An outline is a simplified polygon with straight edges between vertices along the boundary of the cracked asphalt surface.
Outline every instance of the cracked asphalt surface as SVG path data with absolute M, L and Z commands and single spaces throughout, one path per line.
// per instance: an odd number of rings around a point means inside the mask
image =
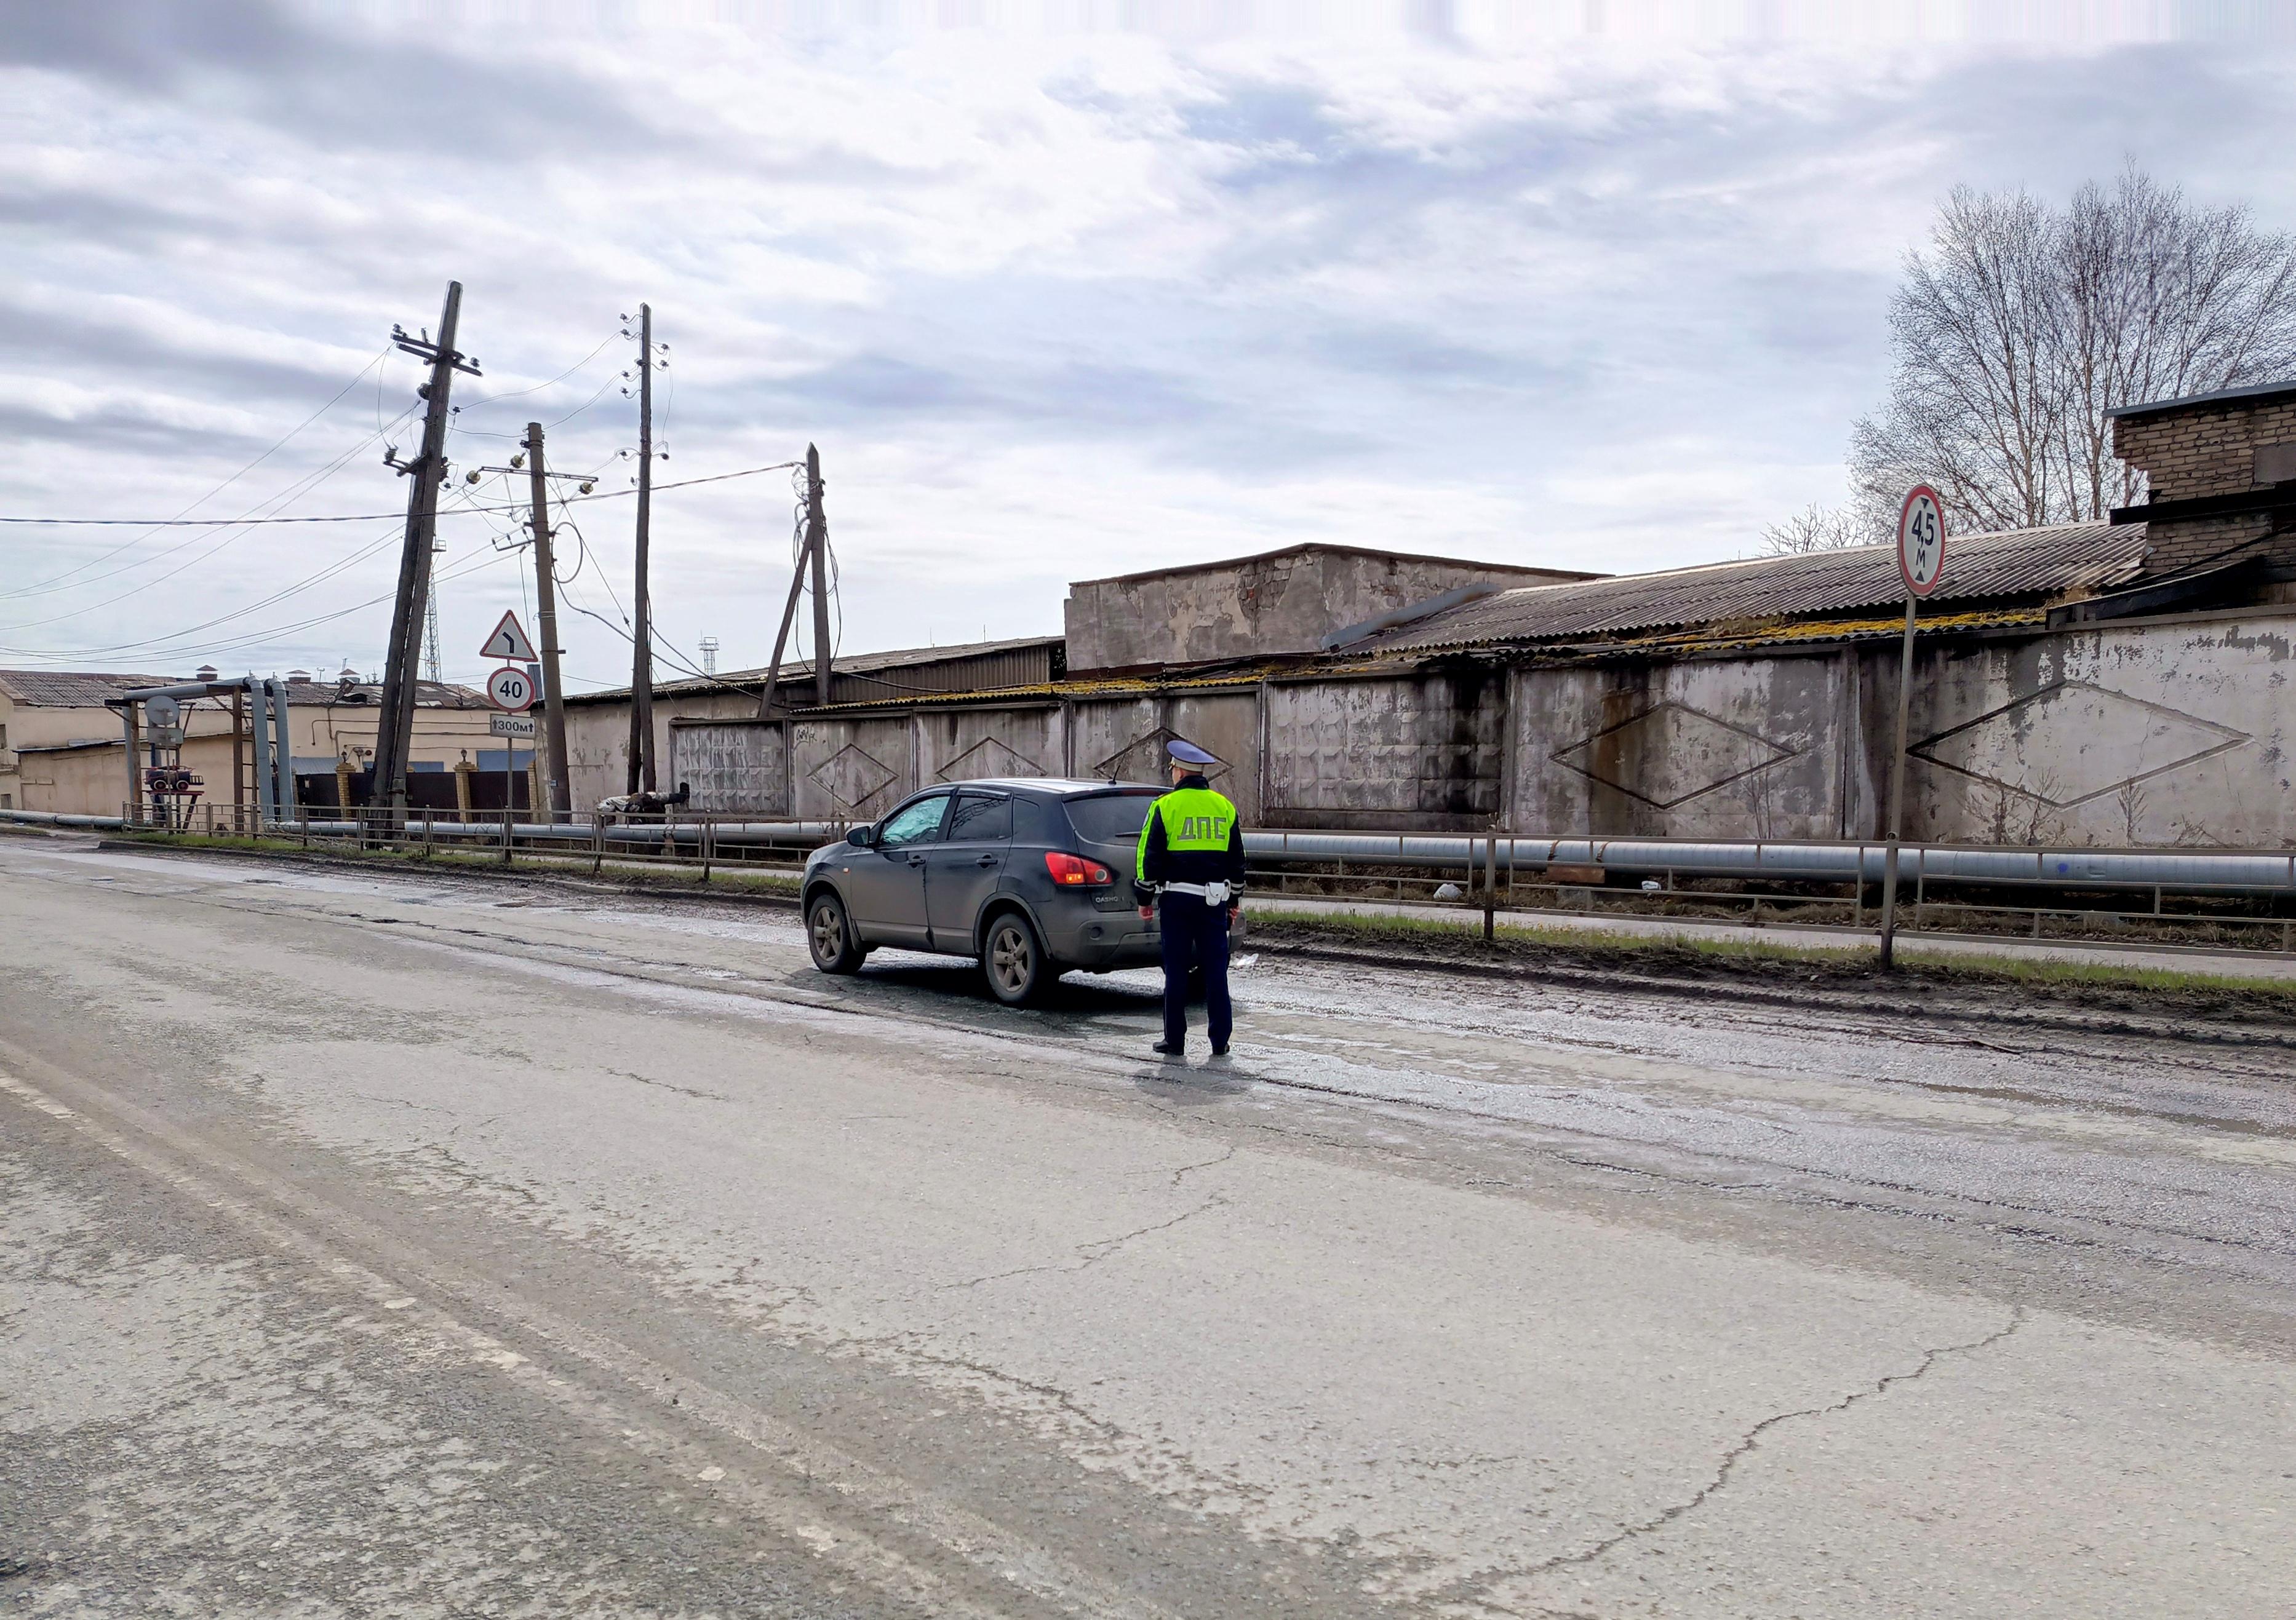
M 0 863 L 0 1603 L 32 1615 L 2192 1616 L 2296 1615 L 2296 1064 L 2287 1045 L 1963 1024 L 1398 971 L 1259 956 L 1239 965 L 1236 1056 L 1181 1068 L 1152 1062 L 1152 979 L 1077 979 L 1043 1010 L 997 1009 L 964 965 L 883 953 L 855 980 L 813 974 L 792 914 L 413 871 L 377 873 L 7 838 Z

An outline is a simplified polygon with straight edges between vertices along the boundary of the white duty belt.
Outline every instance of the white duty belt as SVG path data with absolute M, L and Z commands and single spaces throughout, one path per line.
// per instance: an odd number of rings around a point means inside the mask
M 1201 885 L 1176 882 L 1166 882 L 1159 886 L 1160 892 L 1174 892 L 1190 895 L 1201 898 L 1210 906 L 1218 907 L 1228 904 L 1233 893 L 1231 886 L 1226 881 L 1215 881 Z

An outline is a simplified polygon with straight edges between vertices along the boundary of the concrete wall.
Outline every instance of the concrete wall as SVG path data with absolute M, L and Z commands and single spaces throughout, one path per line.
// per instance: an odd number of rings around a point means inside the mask
M 1166 740 L 1185 736 L 1222 757 L 1212 776 L 1249 819 L 1258 815 L 1259 699 L 1255 688 L 1238 691 L 1172 693 L 1144 698 L 931 707 L 889 713 L 804 716 L 793 723 L 794 760 L 783 764 L 783 724 L 738 721 L 679 724 L 672 730 L 670 761 L 676 780 L 692 783 L 696 812 L 843 820 L 873 819 L 908 794 L 939 781 L 1005 776 L 1070 776 L 1161 781 Z
M 1267 690 L 1266 823 L 1283 827 L 1383 828 L 1406 826 L 1430 830 L 1473 830 L 1489 826 L 1501 804 L 1506 740 L 1505 675 L 1496 672 L 1474 672 L 1410 678 L 1284 683 Z
M 603 798 L 627 791 L 629 704 L 627 697 L 599 702 L 569 702 L 566 709 L 571 804 L 578 816 L 585 814 Z M 673 768 L 670 721 L 681 717 L 747 719 L 755 716 L 758 701 L 753 694 L 717 692 L 657 701 L 654 709 L 656 778 L 660 790 L 672 792 L 681 779 Z
M 1922 840 L 2089 845 L 2295 847 L 2296 618 L 2275 617 L 2085 626 L 2054 634 L 1956 638 L 1918 643 L 1909 731 L 1905 836 Z M 1898 677 L 1897 645 L 1876 640 L 1849 651 L 1521 670 L 1514 675 L 1511 821 L 1521 830 L 1682 837 L 1808 839 L 1882 836 Z
M 1859 668 L 1856 654 L 1664 662 L 1636 660 L 1568 668 L 1517 670 L 1513 675 L 1512 824 L 1526 830 L 1652 836 L 1827 839 L 1854 830 L 1860 809 L 1857 715 Z
M 758 814 L 869 818 L 931 781 L 972 775 L 1040 773 L 1158 781 L 1165 740 L 1185 735 L 1221 757 L 1215 780 L 1254 825 L 1439 830 L 1478 830 L 1499 821 L 1522 832 L 1742 839 L 1873 838 L 1882 836 L 1897 682 L 1897 643 L 1884 637 L 1848 648 L 1684 659 L 1630 659 L 1499 673 L 1455 670 L 1073 699 L 1063 704 L 987 704 L 803 717 L 794 724 L 794 799 L 779 792 L 779 727 L 680 726 L 676 765 L 701 808 Z M 1917 652 L 1906 830 L 1914 839 L 1978 842 L 2296 847 L 2296 612 L 1927 640 Z
M 1316 651 L 1326 634 L 1474 582 L 1521 585 L 1581 577 L 1552 571 L 1314 547 L 1209 567 L 1071 584 L 1064 611 L 1070 671 L 1145 667 Z
M 2046 636 L 1946 645 L 1921 660 L 1908 765 L 1908 837 L 2089 845 L 2296 847 L 2296 617 L 2272 616 L 2090 628 Z

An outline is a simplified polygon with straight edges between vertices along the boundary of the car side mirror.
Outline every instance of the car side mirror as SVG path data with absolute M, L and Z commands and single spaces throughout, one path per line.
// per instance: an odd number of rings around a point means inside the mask
M 873 825 L 862 825 L 851 829 L 846 836 L 846 841 L 853 847 L 865 848 L 874 847 L 877 843 L 877 830 Z

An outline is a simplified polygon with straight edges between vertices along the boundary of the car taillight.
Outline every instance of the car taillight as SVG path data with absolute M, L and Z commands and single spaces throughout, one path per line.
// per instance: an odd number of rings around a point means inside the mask
M 1049 873 L 1054 884 L 1064 887 L 1098 887 L 1111 885 L 1114 880 L 1111 871 L 1105 866 L 1076 855 L 1059 851 L 1047 851 L 1044 858 Z

